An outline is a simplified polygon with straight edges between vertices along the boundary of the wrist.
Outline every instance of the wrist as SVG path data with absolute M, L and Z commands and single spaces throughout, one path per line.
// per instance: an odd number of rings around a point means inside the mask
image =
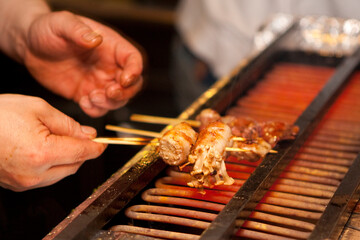
M 0 49 L 6 54 L 15 60 L 19 62 L 23 63 L 24 55 L 27 49 L 28 36 L 28 32 L 31 25 L 38 17 L 45 14 L 50 12 L 50 9 L 46 2 L 42 0 L 0 0 L 0 29 L 3 35 L 0 39 Z

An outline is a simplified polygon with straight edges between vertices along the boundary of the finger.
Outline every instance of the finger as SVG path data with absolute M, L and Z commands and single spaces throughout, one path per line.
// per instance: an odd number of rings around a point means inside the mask
M 46 138 L 46 142 L 44 144 L 42 165 L 47 164 L 49 167 L 57 165 L 71 164 L 97 158 L 103 153 L 107 146 L 106 144 L 100 144 L 89 139 L 83 139 L 66 136 L 51 135 Z
M 120 47 L 119 46 L 116 50 L 116 57 L 117 61 L 120 65 L 122 68 L 122 73 L 117 76 L 116 81 L 120 83 L 122 87 L 128 87 L 136 83 L 143 70 L 143 64 L 142 57 L 139 51 L 137 50 L 132 46 L 130 47 L 133 48 L 132 52 L 129 54 L 125 54 L 123 51 L 124 48 Z
M 77 45 L 86 48 L 93 48 L 101 44 L 102 40 L 103 40 L 101 35 L 95 31 L 89 26 L 82 22 L 80 18 L 75 15 L 71 13 L 66 11 L 62 11 L 57 13 L 54 17 L 60 19 L 56 21 L 61 21 L 61 24 L 53 24 L 54 31 L 57 35 L 73 42 Z
M 130 99 L 138 93 L 142 88 L 143 83 L 143 79 L 142 76 L 140 76 L 135 84 L 126 88 L 121 87 L 119 84 L 115 83 L 109 85 L 106 89 L 106 97 L 116 101 L 120 101 Z
M 91 102 L 88 95 L 84 95 L 86 96 L 82 96 L 79 102 L 79 104 L 82 110 L 88 115 L 92 117 L 99 117 L 105 115 L 108 111 L 108 109 L 104 109 L 96 106 L 92 103 Z
M 108 109 L 101 108 L 93 104 L 90 100 L 88 95 L 84 95 L 86 96 L 82 96 L 79 102 L 79 105 L 84 112 L 88 115 L 92 117 L 99 117 L 105 115 L 108 111 Z
M 122 88 L 119 84 L 115 82 L 107 86 L 106 89 L 95 89 L 88 94 L 90 95 L 82 96 L 79 102 L 79 104 L 83 111 L 90 116 L 95 117 L 103 116 L 105 114 L 110 110 L 114 110 L 122 107 L 126 105 L 129 99 L 130 99 L 137 93 L 141 90 L 143 82 L 142 76 L 141 75 L 137 83 L 127 88 Z
M 88 95 L 84 95 L 86 96 L 82 96 L 79 101 L 79 105 L 85 112 L 85 110 L 94 108 L 94 106 L 91 102 Z
M 113 110 L 123 106 L 127 104 L 128 99 L 114 100 L 107 97 L 104 89 L 97 89 L 90 92 L 89 97 L 90 100 L 93 105 L 100 108 L 105 109 Z

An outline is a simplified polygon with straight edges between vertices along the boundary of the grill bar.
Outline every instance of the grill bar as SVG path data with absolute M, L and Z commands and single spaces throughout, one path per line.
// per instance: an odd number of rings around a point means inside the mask
M 276 178 L 299 149 L 299 147 L 303 144 L 314 128 L 316 123 L 318 123 L 329 107 L 334 101 L 359 63 L 360 61 L 360 50 L 357 50 L 353 55 L 343 61 L 329 81 L 309 106 L 298 119 L 296 123 L 300 128 L 299 136 L 294 141 L 292 145 L 283 147 L 278 149 L 280 157 L 277 159 L 273 156 L 267 156 L 260 165 L 234 196 L 206 230 L 202 234 L 200 239 L 214 240 L 221 239 L 227 239 L 233 234 L 235 227 L 235 222 L 241 211 L 245 210 L 247 206 L 253 202 L 258 202 L 265 192 L 264 189 L 268 189 L 272 184 Z
M 349 170 L 338 189 L 327 206 L 325 210 L 316 227 L 310 236 L 308 240 L 327 239 L 333 239 L 338 238 L 351 212 L 360 196 L 359 192 L 360 184 L 360 173 L 359 175 L 360 167 L 360 153 L 355 160 L 352 166 Z

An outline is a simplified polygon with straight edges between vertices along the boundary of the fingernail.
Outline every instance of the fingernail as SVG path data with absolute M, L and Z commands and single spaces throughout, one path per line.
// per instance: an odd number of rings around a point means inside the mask
M 98 33 L 94 32 L 88 32 L 86 33 L 82 36 L 85 41 L 89 42 L 93 42 L 99 40 L 100 36 Z
M 138 78 L 133 75 L 129 75 L 131 76 L 124 77 L 124 79 L 121 83 L 123 84 L 120 84 L 124 87 L 129 87 L 135 84 L 137 79 Z
M 122 91 L 120 89 L 116 88 L 117 89 L 114 89 L 110 91 L 109 92 L 109 97 L 113 99 L 120 100 L 122 96 Z
M 81 131 L 86 135 L 91 138 L 97 137 L 96 136 L 97 134 L 96 129 L 92 128 L 94 127 L 86 126 L 81 126 Z

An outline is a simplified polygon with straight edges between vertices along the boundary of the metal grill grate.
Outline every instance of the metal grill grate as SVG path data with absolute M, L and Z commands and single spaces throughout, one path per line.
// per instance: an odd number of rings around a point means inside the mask
M 326 206 L 360 150 L 360 141 L 359 137 L 360 127 L 359 105 L 360 91 L 360 73 L 354 73 L 346 88 L 315 130 L 262 199 L 248 210 L 247 218 L 239 217 L 236 224 L 240 229 L 234 234 L 238 237 L 253 239 L 307 239 L 310 235 Z M 206 229 L 259 164 L 229 158 L 226 165 L 229 175 L 236 180 L 233 186 L 217 186 L 211 189 L 207 189 L 205 195 L 201 194 L 195 189 L 187 187 L 186 182 L 191 178 L 186 167 L 182 173 L 173 168 L 168 169 L 167 176 L 157 180 L 155 188 L 146 190 L 143 194 L 144 205 L 135 205 L 130 207 L 125 211 L 132 223 L 128 225 L 113 225 L 112 230 L 167 239 L 199 239 L 202 231 Z M 238 100 L 236 105 L 227 111 L 230 115 L 251 117 L 258 121 L 283 121 L 294 123 L 322 88 L 334 71 L 332 68 L 288 63 L 277 63 L 263 78 L 259 83 Z

